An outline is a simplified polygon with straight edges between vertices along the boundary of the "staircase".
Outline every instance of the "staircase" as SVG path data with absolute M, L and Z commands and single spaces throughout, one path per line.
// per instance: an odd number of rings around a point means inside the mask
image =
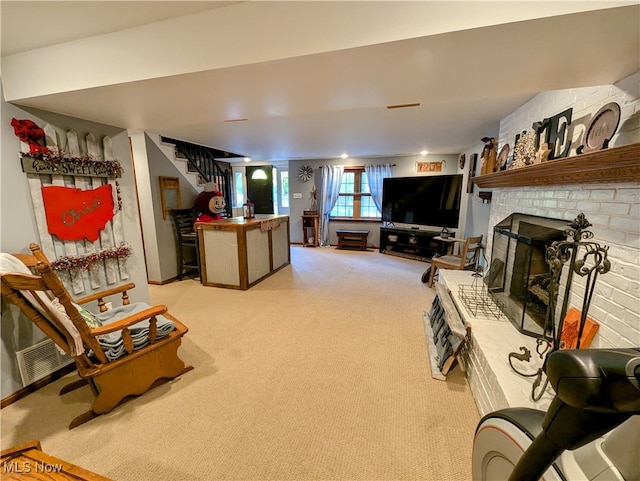
M 244 157 L 239 155 L 204 146 L 166 137 L 160 136 L 156 143 L 179 170 L 185 179 L 193 185 L 195 189 L 201 191 L 206 183 L 213 182 L 218 185 L 218 190 L 222 193 L 226 203 L 226 215 L 232 217 L 232 201 L 233 177 L 230 163 L 223 160 Z

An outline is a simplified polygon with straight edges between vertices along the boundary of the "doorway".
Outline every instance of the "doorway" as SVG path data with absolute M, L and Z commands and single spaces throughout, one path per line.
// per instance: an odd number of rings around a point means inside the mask
M 247 198 L 254 204 L 255 214 L 274 214 L 273 193 L 273 183 L 272 174 L 273 168 L 270 164 L 263 166 L 246 166 L 247 184 Z

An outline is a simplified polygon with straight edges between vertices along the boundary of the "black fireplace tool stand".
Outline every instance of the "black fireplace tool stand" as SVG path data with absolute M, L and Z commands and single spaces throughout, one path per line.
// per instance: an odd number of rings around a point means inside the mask
M 542 366 L 535 373 L 527 374 L 514 365 L 514 361 L 530 362 L 532 356 L 530 350 L 524 346 L 520 346 L 520 352 L 509 352 L 509 363 L 512 369 L 521 376 L 534 378 L 531 395 L 534 401 L 540 400 L 546 389 L 548 382 L 545 372 L 546 359 L 552 352 L 563 348 L 562 336 L 565 318 L 568 310 L 571 290 L 575 274 L 585 279 L 585 287 L 579 324 L 576 349 L 579 348 L 598 275 L 607 273 L 611 266 L 607 256 L 609 247 L 592 241 L 593 233 L 588 229 L 592 225 L 581 212 L 568 226 L 564 232 L 565 240 L 555 241 L 546 249 L 545 260 L 550 269 L 551 282 L 549 288 L 549 304 L 547 309 L 543 334 L 537 338 L 536 352 L 539 358 L 543 360 Z M 558 296 L 564 283 L 564 291 L 560 308 L 558 308 Z M 566 281 L 561 279 L 564 267 L 567 267 Z

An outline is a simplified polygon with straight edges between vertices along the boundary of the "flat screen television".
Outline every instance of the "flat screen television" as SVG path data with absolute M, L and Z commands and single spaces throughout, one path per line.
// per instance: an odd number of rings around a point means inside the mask
M 382 220 L 388 222 L 430 226 L 437 227 L 457 228 L 459 219 L 462 188 L 462 174 L 445 175 L 387 178 L 383 180 L 383 193 Z

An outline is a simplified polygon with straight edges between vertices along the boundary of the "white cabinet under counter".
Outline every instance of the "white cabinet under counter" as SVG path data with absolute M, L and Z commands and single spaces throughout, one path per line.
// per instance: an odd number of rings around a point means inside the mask
M 290 263 L 290 248 L 289 217 L 276 215 L 259 215 L 251 219 L 237 217 L 196 224 L 199 240 L 202 285 L 246 290 Z

